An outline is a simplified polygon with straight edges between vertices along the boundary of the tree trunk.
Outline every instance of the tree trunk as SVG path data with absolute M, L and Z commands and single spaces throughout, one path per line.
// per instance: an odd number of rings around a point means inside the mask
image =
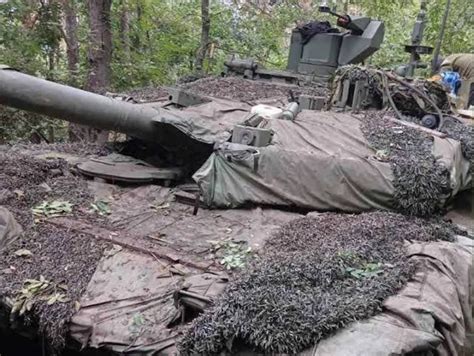
M 130 21 L 129 10 L 127 5 L 126 0 L 121 1 L 120 24 L 120 39 L 123 51 L 125 63 L 129 64 L 131 60 L 130 55 Z
M 48 49 L 47 54 L 48 72 L 46 78 L 48 80 L 54 81 L 54 75 L 53 75 L 55 68 L 56 61 L 55 60 L 56 48 L 54 47 L 52 47 Z
M 90 91 L 101 93 L 110 85 L 110 65 L 112 53 L 111 15 L 111 0 L 88 0 L 89 19 L 90 31 L 88 59 L 90 68 L 85 88 Z
M 209 4 L 209 0 L 201 0 L 201 19 L 202 23 L 201 36 L 201 41 L 200 48 L 196 57 L 196 71 L 203 71 L 203 65 L 206 55 L 209 42 L 210 23 Z
M 88 53 L 89 71 L 87 80 L 85 85 L 85 89 L 97 93 L 105 93 L 106 89 L 110 84 L 110 65 L 112 54 L 111 12 L 111 0 L 88 0 L 89 22 L 90 28 L 89 49 Z M 87 138 L 92 141 L 106 142 L 108 136 L 108 132 L 89 128 Z
M 78 22 L 76 9 L 76 5 L 75 0 L 62 0 L 62 5 L 64 17 L 64 37 L 67 47 L 67 63 L 69 74 L 69 83 L 74 86 L 78 85 L 77 84 L 77 79 L 79 60 L 79 45 L 77 35 Z
M 137 27 L 138 31 L 133 31 L 133 44 L 135 49 L 141 50 L 142 40 L 141 42 L 142 24 L 142 17 L 143 13 L 142 4 L 138 1 L 137 1 L 135 9 L 135 19 L 136 17 L 135 23 Z
M 78 77 L 79 55 L 80 55 L 79 48 L 79 44 L 77 34 L 78 24 L 77 9 L 75 0 L 62 0 L 61 2 L 64 18 L 64 31 L 63 35 L 67 48 L 66 50 L 67 54 L 67 64 L 69 75 L 69 84 L 73 86 L 78 86 L 78 82 L 77 75 Z M 68 135 L 71 142 L 79 141 L 86 138 L 84 136 L 87 131 L 87 129 L 80 125 L 73 123 L 68 123 Z
M 346 14 L 348 13 L 349 9 L 349 0 L 345 0 L 343 6 L 343 13 Z

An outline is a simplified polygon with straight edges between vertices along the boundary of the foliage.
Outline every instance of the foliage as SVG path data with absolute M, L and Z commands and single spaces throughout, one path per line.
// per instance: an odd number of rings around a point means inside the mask
M 45 54 L 42 49 L 40 42 L 35 39 L 34 29 L 31 24 L 32 19 L 29 15 L 33 11 L 33 7 L 30 3 L 19 0 L 14 0 L 0 6 L 0 15 L 2 26 L 0 26 L 0 63 L 8 64 L 33 73 L 41 73 L 45 67 Z
M 47 305 L 51 305 L 55 303 L 64 303 L 69 301 L 65 293 L 67 286 L 63 284 L 58 284 L 48 281 L 41 275 L 39 280 L 31 279 L 25 280 L 23 287 L 18 293 L 13 305 L 11 312 L 12 315 L 18 314 L 20 316 L 24 315 L 27 312 L 31 311 L 35 303 L 39 301 L 44 301 Z
M 368 61 L 372 64 L 384 68 L 393 68 L 400 64 L 409 62 L 409 54 L 404 51 L 404 46 L 410 42 L 411 31 L 413 27 L 419 7 L 417 1 L 405 0 L 397 0 L 399 1 L 382 2 L 379 7 L 374 1 L 367 1 L 363 6 L 367 8 L 367 15 L 384 21 L 385 27 L 385 37 L 381 47 Z M 393 21 L 396 17 L 397 21 Z
M 143 333 L 143 330 L 146 325 L 146 320 L 143 314 L 139 313 L 135 313 L 132 318 L 131 323 L 131 325 L 129 325 L 128 329 L 130 332 L 132 338 L 135 339 L 139 337 L 139 335 Z
M 200 46 L 200 0 L 172 1 L 138 0 L 119 0 L 112 3 L 113 56 L 111 64 L 112 72 L 111 90 L 120 91 L 142 86 L 172 84 L 180 77 L 193 73 L 195 57 Z M 207 57 L 203 68 L 209 73 L 216 74 L 221 72 L 224 60 L 233 53 L 243 57 L 252 57 L 267 67 L 285 68 L 291 30 L 296 24 L 315 19 L 327 19 L 334 24 L 335 18 L 319 13 L 315 1 L 289 0 L 265 1 L 215 0 L 210 2 L 211 29 Z M 62 8 L 61 1 L 10 0 L 0 6 L 0 63 L 7 64 L 29 73 L 61 82 L 68 82 L 72 75 L 68 72 Z M 408 61 L 408 54 L 404 52 L 404 45 L 408 43 L 420 4 L 419 0 L 347 0 L 339 3 L 338 12 L 347 10 L 349 14 L 363 14 L 384 20 L 386 28 L 385 39 L 381 49 L 368 61 L 372 64 L 392 68 Z M 473 2 L 468 0 L 453 0 L 442 47 L 442 55 L 474 51 Z M 31 136 L 31 132 L 40 131 L 54 140 L 65 138 L 64 124 L 57 126 L 51 121 L 38 116 L 30 116 L 25 120 L 9 119 L 4 115 L 5 111 L 0 112 L 0 142 Z M 77 72 L 73 73 L 76 83 L 83 83 L 89 66 L 87 55 L 89 33 L 86 1 L 73 1 L 79 25 L 77 31 L 80 54 L 80 62 Z M 446 0 L 428 1 L 427 21 L 424 44 L 434 46 L 438 38 Z M 431 58 L 424 56 L 423 61 L 430 62 Z
M 120 36 L 114 36 L 114 57 L 112 65 L 113 81 L 115 87 L 119 89 L 154 84 L 170 83 L 191 70 L 191 64 L 194 60 L 195 52 L 199 45 L 199 2 L 185 2 L 176 8 L 167 2 L 147 0 L 138 0 L 134 1 L 125 1 L 128 9 L 129 23 L 128 46 L 131 53 L 126 52 L 128 48 L 122 45 Z M 120 14 L 123 10 L 123 1 L 121 6 L 113 6 L 113 30 L 116 34 L 120 29 Z
M 34 215 L 42 217 L 46 217 L 49 218 L 53 217 L 57 217 L 69 214 L 72 212 L 73 205 L 69 202 L 65 201 L 53 201 L 49 202 L 45 201 L 40 204 L 36 206 L 32 209 Z
M 59 69 L 55 69 L 56 58 L 50 63 L 51 56 L 57 54 L 59 44 L 61 39 L 60 10 L 59 3 L 55 1 L 46 2 L 38 1 L 11 0 L 6 3 L 0 5 L 0 17 L 2 25 L 0 28 L 0 63 L 7 64 L 30 73 L 51 78 L 56 78 L 55 74 L 63 72 Z
M 96 202 L 92 203 L 91 204 L 91 211 L 96 213 L 101 216 L 109 215 L 111 213 L 110 209 L 110 205 L 109 202 L 102 200 L 97 200 Z
M 127 89 L 131 87 L 174 82 L 177 78 L 193 71 L 193 62 L 199 46 L 200 26 L 200 0 L 178 1 L 122 0 L 113 2 L 112 13 L 114 47 L 112 88 Z M 232 53 L 245 57 L 253 57 L 267 66 L 283 68 L 286 63 L 290 32 L 295 25 L 313 19 L 328 19 L 334 23 L 334 18 L 317 12 L 317 5 L 306 9 L 299 0 L 282 0 L 266 6 L 254 5 L 264 2 L 240 1 L 211 1 L 211 41 L 212 55 L 205 67 L 210 73 L 219 73 L 225 58 Z M 67 73 L 60 4 L 57 0 L 45 2 L 17 0 L 12 0 L 0 5 L 0 18 L 4 26 L 0 27 L 0 62 L 12 65 L 30 73 L 62 81 L 67 81 Z M 403 45 L 408 43 L 412 27 L 419 9 L 419 1 L 411 0 L 382 1 L 350 0 L 347 7 L 349 14 L 363 14 L 384 20 L 386 27 L 386 36 L 383 46 L 372 58 L 372 63 L 382 66 L 393 66 L 407 61 L 408 56 L 403 50 Z M 469 0 L 453 0 L 442 49 L 444 53 L 473 51 L 474 18 L 474 7 Z M 425 35 L 425 44 L 434 46 L 439 34 L 445 1 L 437 0 L 428 3 L 427 24 Z M 80 78 L 87 70 L 87 46 L 88 30 L 87 11 L 82 1 L 77 3 L 77 14 L 79 21 L 78 35 L 81 53 Z M 54 68 L 48 67 L 48 58 L 56 48 L 58 52 Z M 127 23 L 125 34 L 123 25 L 124 17 Z M 343 12 L 343 7 L 339 6 L 338 11 Z
M 0 64 L 6 64 L 23 71 L 38 76 L 61 81 L 67 74 L 64 67 L 61 63 L 59 44 L 61 39 L 60 20 L 60 7 L 56 1 L 47 2 L 16 0 L 12 0 L 0 5 L 0 60 Z M 57 137 L 64 137 L 64 123 L 45 118 L 45 117 L 0 107 L 0 144 L 24 138 L 28 139 L 35 133 L 38 140 L 56 141 Z
M 420 7 L 420 2 L 412 0 L 380 1 L 363 0 L 358 3 L 360 7 L 367 15 L 384 20 L 386 27 L 384 43 L 381 48 L 372 58 L 372 63 L 384 67 L 392 67 L 408 61 L 408 54 L 403 51 L 404 44 L 409 44 L 412 29 Z M 474 51 L 474 43 L 472 39 L 474 35 L 474 6 L 471 0 L 452 0 L 448 20 L 441 49 L 441 55 L 445 57 L 452 53 L 466 53 Z M 423 44 L 429 46 L 435 47 L 439 37 L 443 15 L 445 10 L 446 0 L 427 1 L 427 13 Z M 429 56 L 423 56 L 422 60 L 428 63 L 432 60 Z
M 55 142 L 63 141 L 66 137 L 67 125 L 65 122 L 49 118 L 45 116 L 28 112 L 0 106 L 0 144 L 25 140 L 29 140 L 33 142 L 38 142 L 42 141 Z
M 349 276 L 357 279 L 374 277 L 384 272 L 384 264 L 380 263 L 366 263 L 365 265 L 358 268 L 352 267 L 348 267 L 344 270 Z
M 449 54 L 454 53 L 470 53 L 474 52 L 474 3 L 469 0 L 452 0 L 448 19 L 445 31 L 444 38 L 441 49 L 441 55 L 445 57 Z M 430 10 L 428 13 L 428 19 L 426 31 L 426 42 L 434 46 L 438 38 L 446 1 L 435 1 L 430 3 Z
M 250 255 L 251 251 L 251 247 L 245 247 L 240 244 L 228 241 L 224 245 L 224 250 L 223 257 L 219 262 L 227 268 L 225 269 L 230 269 L 241 268 L 245 266 L 246 262 Z

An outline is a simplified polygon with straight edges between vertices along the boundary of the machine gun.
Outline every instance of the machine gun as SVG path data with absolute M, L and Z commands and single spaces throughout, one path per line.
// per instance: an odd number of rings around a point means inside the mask
M 367 17 L 343 15 L 338 14 L 330 9 L 324 0 L 318 10 L 323 13 L 328 13 L 337 17 L 337 25 L 349 31 L 343 32 L 336 32 L 320 33 L 313 36 L 308 40 L 303 38 L 300 28 L 296 28 L 292 31 L 288 61 L 286 71 L 267 70 L 251 59 L 240 59 L 232 58 L 225 62 L 225 74 L 230 72 L 240 74 L 249 79 L 269 79 L 273 81 L 282 81 L 295 84 L 306 81 L 317 81 L 322 82 L 327 81 L 337 68 L 344 65 L 361 63 L 379 49 L 384 37 L 384 23 Z

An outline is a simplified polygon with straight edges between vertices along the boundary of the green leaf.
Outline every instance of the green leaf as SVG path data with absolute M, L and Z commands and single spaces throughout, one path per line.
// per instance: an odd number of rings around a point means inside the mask
M 109 202 L 103 200 L 99 200 L 91 204 L 91 210 L 102 216 L 109 215 L 111 212 L 110 206 Z
M 66 215 L 72 212 L 73 205 L 66 201 L 55 201 L 47 202 L 45 201 L 32 209 L 34 215 L 48 217 L 56 217 Z

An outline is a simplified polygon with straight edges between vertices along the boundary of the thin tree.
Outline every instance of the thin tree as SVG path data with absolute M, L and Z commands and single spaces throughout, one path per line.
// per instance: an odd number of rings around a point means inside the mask
M 79 45 L 77 32 L 78 26 L 78 17 L 76 5 L 76 0 L 61 0 L 62 11 L 64 18 L 64 30 L 63 35 L 67 48 L 66 50 L 67 54 L 67 63 L 69 75 L 69 83 L 75 87 L 77 84 L 77 79 L 79 63 Z
M 61 0 L 61 4 L 63 17 L 63 23 L 64 27 L 62 33 L 66 46 L 68 74 L 68 83 L 73 86 L 78 86 L 78 74 L 79 68 L 80 50 L 77 33 L 78 27 L 78 13 L 76 0 Z M 85 127 L 74 123 L 68 123 L 68 135 L 70 141 L 78 141 L 84 138 Z
M 201 20 L 202 24 L 201 31 L 201 41 L 199 50 L 197 54 L 196 59 L 195 65 L 197 71 L 202 71 L 204 62 L 206 55 L 209 43 L 210 23 L 211 25 L 209 10 L 209 0 L 201 0 Z
M 120 17 L 120 40 L 123 51 L 124 59 L 127 64 L 129 64 L 131 60 L 130 47 L 130 20 L 129 7 L 126 0 L 121 0 Z

